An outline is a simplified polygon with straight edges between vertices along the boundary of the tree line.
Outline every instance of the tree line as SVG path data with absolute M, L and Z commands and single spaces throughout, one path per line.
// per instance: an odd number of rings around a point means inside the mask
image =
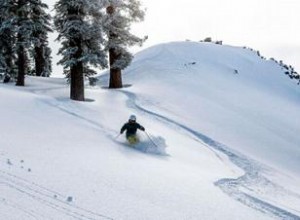
M 52 63 L 51 50 L 49 46 L 48 35 L 50 32 L 57 31 L 58 35 L 57 39 L 61 44 L 58 54 L 63 58 L 57 63 L 63 66 L 64 72 L 70 83 L 70 98 L 74 100 L 84 101 L 84 78 L 96 74 L 96 69 L 104 69 L 109 67 L 110 73 L 109 88 L 120 88 L 123 86 L 122 81 L 121 71 L 127 67 L 132 61 L 133 55 L 128 51 L 128 47 L 136 45 L 142 45 L 147 37 L 138 37 L 131 33 L 130 29 L 133 22 L 138 22 L 143 21 L 145 13 L 138 0 L 58 0 L 54 6 L 55 15 L 51 17 L 48 11 L 48 6 L 40 0 L 0 0 L 0 73 L 4 73 L 4 81 L 8 82 L 10 78 L 16 79 L 16 86 L 25 86 L 25 76 L 26 74 L 44 77 L 49 77 L 52 71 Z

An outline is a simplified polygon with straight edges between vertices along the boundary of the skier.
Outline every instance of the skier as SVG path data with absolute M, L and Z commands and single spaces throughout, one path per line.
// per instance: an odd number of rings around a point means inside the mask
M 145 128 L 136 122 L 136 117 L 135 115 L 131 115 L 128 122 L 123 125 L 120 131 L 120 135 L 121 134 L 126 130 L 126 137 L 129 143 L 132 144 L 136 144 L 139 140 L 136 134 L 138 128 L 139 129 L 145 132 Z

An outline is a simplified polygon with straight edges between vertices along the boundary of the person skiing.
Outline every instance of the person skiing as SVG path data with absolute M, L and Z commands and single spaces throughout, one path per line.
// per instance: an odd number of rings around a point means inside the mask
M 144 131 L 145 131 L 145 128 L 138 123 L 136 121 L 136 117 L 135 115 L 131 115 L 129 118 L 129 121 L 123 125 L 120 131 L 120 134 L 124 134 L 123 133 L 126 129 L 126 137 L 129 143 L 132 144 L 136 144 L 139 140 L 136 134 L 137 130 L 138 129 Z

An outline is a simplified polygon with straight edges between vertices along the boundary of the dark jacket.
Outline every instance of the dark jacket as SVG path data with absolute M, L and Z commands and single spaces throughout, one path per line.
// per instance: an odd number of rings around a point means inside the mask
M 139 129 L 143 131 L 145 131 L 145 128 L 139 124 L 135 122 L 128 122 L 126 123 L 122 126 L 120 133 L 122 134 L 126 129 L 126 137 L 128 137 L 136 134 L 138 128 Z

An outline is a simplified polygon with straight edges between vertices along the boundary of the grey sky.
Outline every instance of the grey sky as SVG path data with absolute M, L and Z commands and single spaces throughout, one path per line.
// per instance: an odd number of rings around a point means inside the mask
M 146 35 L 150 37 L 143 47 L 135 50 L 140 50 L 147 47 L 164 42 L 185 40 L 188 39 L 196 41 L 204 39 L 206 37 L 211 37 L 215 40 L 223 40 L 224 44 L 236 46 L 247 46 L 260 51 L 260 53 L 268 58 L 273 57 L 279 60 L 282 59 L 285 63 L 293 65 L 299 73 L 300 71 L 300 26 L 298 23 L 300 20 L 300 0 L 141 0 L 143 6 L 147 9 L 145 21 L 139 24 L 133 26 L 133 30 L 141 36 Z M 56 0 L 46 0 L 52 10 L 55 1 Z M 54 71 L 57 73 L 61 72 L 61 67 L 54 67 Z M 51 43 L 56 54 L 58 44 Z M 52 34 L 51 40 L 52 42 L 57 34 Z M 55 57 L 54 64 L 59 58 Z
M 135 27 L 138 33 L 149 35 L 149 39 L 145 47 L 162 42 L 190 39 L 196 41 L 204 39 L 206 37 L 211 37 L 216 40 L 223 40 L 224 43 L 236 46 L 248 46 L 261 51 L 261 53 L 269 58 L 274 57 L 294 66 L 300 73 L 300 23 L 300 0 L 140 0 L 147 9 L 146 19 L 143 23 Z

